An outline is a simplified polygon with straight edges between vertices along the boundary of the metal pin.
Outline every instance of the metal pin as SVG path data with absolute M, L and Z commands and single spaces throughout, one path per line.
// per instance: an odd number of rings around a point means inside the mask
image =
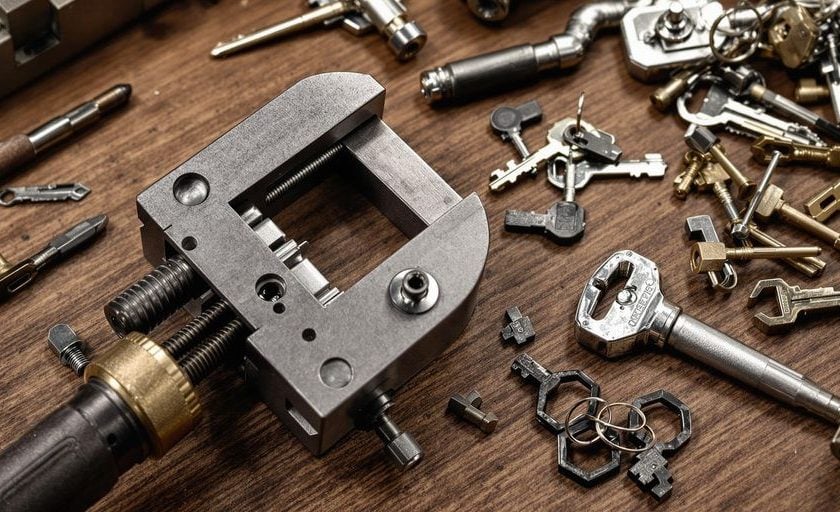
M 774 171 L 777 166 L 782 155 L 780 151 L 774 151 L 771 156 L 771 159 L 759 184 L 758 185 L 745 213 L 739 222 L 735 223 L 730 230 L 732 236 L 737 239 L 742 241 L 747 239 L 749 235 L 750 225 L 752 218 L 768 187 Z
M 576 117 L 576 133 L 580 133 L 581 129 L 581 124 L 583 108 L 584 106 L 585 92 L 581 91 L 579 95 L 577 110 Z

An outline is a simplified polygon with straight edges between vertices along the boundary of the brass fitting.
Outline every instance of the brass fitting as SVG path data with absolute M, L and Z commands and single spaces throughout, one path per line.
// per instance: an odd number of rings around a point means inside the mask
M 726 260 L 778 259 L 818 256 L 821 252 L 821 248 L 813 246 L 793 247 L 753 247 L 727 248 L 723 242 L 696 242 L 691 248 L 690 266 L 693 273 L 721 271 Z
M 132 332 L 113 345 L 86 367 L 84 375 L 85 383 L 95 377 L 113 389 L 132 410 L 144 427 L 149 436 L 152 457 L 159 458 L 194 428 L 200 415 L 200 404 L 190 381 L 166 351 L 151 339 L 137 332 Z

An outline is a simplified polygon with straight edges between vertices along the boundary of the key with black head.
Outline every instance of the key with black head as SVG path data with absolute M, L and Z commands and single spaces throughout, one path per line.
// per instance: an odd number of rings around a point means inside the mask
M 492 111 L 490 118 L 490 124 L 493 130 L 501 137 L 503 141 L 512 143 L 520 154 L 523 159 L 527 158 L 531 154 L 521 136 L 523 127 L 538 122 L 542 119 L 543 112 L 538 102 L 533 99 L 517 107 L 501 106 Z

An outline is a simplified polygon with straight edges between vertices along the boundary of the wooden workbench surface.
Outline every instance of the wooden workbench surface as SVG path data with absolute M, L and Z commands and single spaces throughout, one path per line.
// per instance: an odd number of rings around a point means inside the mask
M 201 425 L 164 458 L 132 469 L 95 510 L 418 510 L 430 509 L 503 510 L 638 509 L 655 505 L 624 473 L 589 491 L 556 473 L 556 441 L 534 420 L 535 390 L 510 372 L 510 363 L 521 350 L 500 343 L 504 309 L 517 304 L 536 323 L 537 341 L 524 349 L 551 370 L 582 368 L 600 383 L 607 399 L 626 400 L 665 387 L 691 406 L 695 426 L 692 441 L 669 462 L 675 479 L 673 496 L 662 509 L 833 510 L 840 499 L 839 462 L 828 452 L 833 425 L 783 406 L 679 355 L 651 352 L 609 363 L 574 342 L 572 313 L 585 280 L 608 255 L 619 249 L 633 249 L 660 263 L 665 296 L 691 314 L 787 364 L 831 390 L 840 390 L 838 320 L 828 317 L 807 323 L 787 336 L 766 337 L 753 327 L 745 299 L 757 279 L 775 277 L 810 287 L 838 284 L 838 254 L 822 244 L 829 264 L 822 278 L 811 280 L 771 261 L 738 266 L 742 284 L 729 296 L 709 291 L 706 277 L 689 273 L 684 217 L 708 212 L 723 229 L 722 210 L 711 195 L 674 200 L 670 183 L 685 149 L 681 139 L 685 126 L 678 118 L 653 111 L 647 99 L 652 87 L 633 80 L 626 71 L 622 41 L 616 33 L 602 33 L 577 71 L 551 76 L 528 88 L 454 108 L 429 108 L 418 92 L 419 72 L 450 60 L 516 43 L 541 41 L 562 29 L 571 10 L 582 2 L 525 1 L 505 26 L 490 27 L 477 23 L 460 0 L 412 0 L 410 9 L 429 34 L 429 43 L 414 62 L 399 64 L 378 35 L 357 38 L 340 29 L 315 32 L 220 62 L 207 55 L 216 40 L 298 12 L 303 1 L 227 0 L 217 3 L 174 1 L 22 91 L 0 101 L 0 137 L 27 130 L 116 83 L 127 82 L 135 87 L 130 106 L 7 182 L 12 185 L 81 181 L 94 190 L 82 203 L 13 207 L 0 211 L 0 248 L 9 259 L 19 259 L 77 220 L 105 211 L 111 219 L 107 234 L 94 245 L 42 276 L 36 284 L 0 307 L 3 355 L 0 359 L 0 447 L 5 447 L 72 394 L 80 382 L 49 351 L 45 333 L 55 322 L 71 323 L 96 353 L 115 340 L 102 314 L 102 305 L 151 268 L 142 255 L 134 199 L 138 193 L 300 79 L 322 71 L 350 70 L 373 74 L 387 89 L 385 121 L 462 196 L 477 192 L 485 204 L 491 232 L 490 252 L 475 314 L 463 335 L 399 394 L 394 418 L 424 446 L 426 458 L 413 472 L 399 473 L 381 456 L 381 443 L 373 434 L 356 431 L 322 458 L 314 458 L 244 385 L 234 370 L 220 372 L 199 387 L 205 414 Z M 488 115 L 493 107 L 538 98 L 545 112 L 545 122 L 524 132 L 531 147 L 542 145 L 549 122 L 572 115 L 580 90 L 586 90 L 586 119 L 616 136 L 628 159 L 661 151 L 672 166 L 663 181 L 604 181 L 592 184 L 577 196 L 589 216 L 584 241 L 567 249 L 539 236 L 506 233 L 502 227 L 505 208 L 545 210 L 561 196 L 541 175 L 494 196 L 487 191 L 488 173 L 515 154 L 489 130 Z M 365 201 L 339 193 L 340 182 L 329 182 L 307 197 L 325 207 L 337 225 L 305 215 L 280 216 L 282 227 L 296 239 L 313 239 L 312 260 L 345 290 L 362 274 L 345 255 L 368 251 L 373 265 L 399 246 L 400 236 L 391 232 L 382 240 L 378 229 L 364 231 L 366 238 L 318 234 L 318 230 L 347 230 L 367 222 L 349 214 Z M 449 395 L 479 389 L 487 409 L 500 416 L 499 429 L 490 437 L 444 413 Z M 781 168 L 775 181 L 796 205 L 838 177 L 827 170 Z M 736 162 L 757 178 L 763 167 L 749 160 L 747 139 L 726 137 L 727 148 Z M 769 230 L 793 245 L 811 244 L 812 239 L 773 225 Z M 162 339 L 188 318 L 183 312 L 154 334 Z M 567 392 L 551 406 L 558 416 L 580 393 Z M 779 72 L 772 82 L 781 93 L 791 94 L 793 83 Z M 673 429 L 666 414 L 653 416 L 664 437 Z M 368 203 L 363 216 L 387 225 Z

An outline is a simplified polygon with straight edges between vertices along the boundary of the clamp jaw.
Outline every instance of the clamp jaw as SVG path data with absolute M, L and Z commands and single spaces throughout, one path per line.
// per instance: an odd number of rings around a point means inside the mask
M 191 266 L 218 298 L 225 301 L 252 332 L 245 345 L 244 372 L 270 408 L 313 453 L 321 455 L 355 427 L 384 431 L 387 444 L 403 438 L 388 425 L 370 424 L 382 416 L 392 393 L 432 361 L 464 330 L 473 310 L 488 250 L 489 234 L 485 212 L 476 194 L 461 198 L 381 120 L 385 91 L 371 76 L 352 73 L 326 73 L 302 80 L 140 194 L 137 201 L 145 256 L 153 265 L 178 254 Z M 331 288 L 317 269 L 300 254 L 301 245 L 291 240 L 271 219 L 289 202 L 286 197 L 268 199 L 265 191 L 324 154 L 329 149 L 337 151 L 342 170 L 410 241 L 345 292 Z M 271 293 L 259 293 L 260 283 L 271 282 Z M 283 228 L 294 233 L 294 224 Z

